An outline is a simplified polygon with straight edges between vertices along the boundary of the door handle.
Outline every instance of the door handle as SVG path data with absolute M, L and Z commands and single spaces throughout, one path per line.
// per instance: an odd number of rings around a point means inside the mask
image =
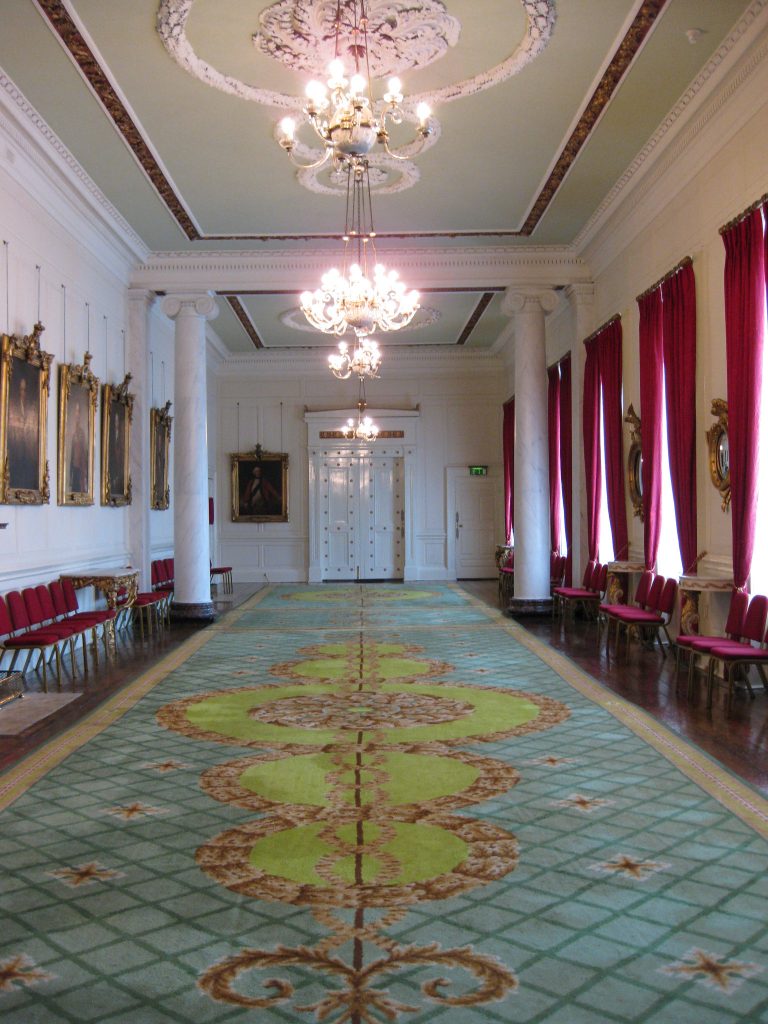
M 459 512 L 456 512 L 455 517 L 455 537 L 458 541 L 459 537 L 459 531 L 462 526 L 460 522 L 460 516 Z

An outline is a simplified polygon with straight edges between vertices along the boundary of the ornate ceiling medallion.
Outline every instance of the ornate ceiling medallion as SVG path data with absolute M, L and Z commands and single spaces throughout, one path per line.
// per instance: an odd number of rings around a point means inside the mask
M 368 0 L 367 56 L 373 76 L 381 76 L 425 67 L 443 57 L 459 40 L 460 22 L 448 14 L 442 0 Z M 279 0 L 262 11 L 259 31 L 253 37 L 258 49 L 293 70 L 321 74 L 335 45 L 337 0 Z M 524 38 L 504 61 L 471 77 L 428 92 L 411 95 L 402 105 L 404 119 L 418 124 L 417 108 L 426 104 L 431 108 L 493 87 L 518 73 L 547 47 L 556 19 L 555 0 L 519 0 L 527 17 Z M 206 84 L 240 98 L 300 115 L 303 103 L 296 96 L 258 87 L 221 72 L 197 55 L 186 35 L 186 26 L 195 0 L 161 0 L 157 17 L 157 32 L 170 55 L 183 69 Z M 370 154 L 371 187 L 382 192 L 396 192 L 413 186 L 420 176 L 410 159 L 418 149 L 432 147 L 441 133 L 439 123 L 433 115 L 429 121 L 430 136 L 391 150 L 402 163 L 398 166 L 384 153 Z M 299 182 L 314 193 L 336 194 L 344 188 L 332 177 L 321 177 L 310 168 L 298 171 Z M 322 151 L 295 142 L 293 154 L 311 162 L 322 156 Z
M 440 58 L 458 42 L 461 26 L 457 19 L 447 14 L 445 4 L 438 0 L 367 0 L 368 36 L 370 42 L 369 65 L 372 77 L 384 78 L 429 65 Z M 335 38 L 336 0 L 279 0 L 262 12 L 259 18 L 260 29 L 253 37 L 254 45 L 265 54 L 276 59 L 292 70 L 320 74 L 334 57 Z M 349 38 L 343 42 L 342 57 L 352 43 Z

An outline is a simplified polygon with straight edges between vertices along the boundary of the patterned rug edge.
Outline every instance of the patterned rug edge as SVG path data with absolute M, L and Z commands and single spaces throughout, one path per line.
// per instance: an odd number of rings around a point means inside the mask
M 48 772 L 128 712 L 149 692 L 223 630 L 227 630 L 238 621 L 240 617 L 253 609 L 274 589 L 271 585 L 259 591 L 237 608 L 228 612 L 220 619 L 188 639 L 153 666 L 64 732 L 44 743 L 0 776 L 0 812 L 8 807 Z
M 606 688 L 565 656 L 550 648 L 520 625 L 465 591 L 459 585 L 449 584 L 458 590 L 474 605 L 484 611 L 490 619 L 498 622 L 506 632 L 554 671 L 567 683 L 588 699 L 605 710 L 653 748 L 685 775 L 764 838 L 768 838 L 768 800 L 757 791 L 683 737 L 676 734 L 645 711 Z

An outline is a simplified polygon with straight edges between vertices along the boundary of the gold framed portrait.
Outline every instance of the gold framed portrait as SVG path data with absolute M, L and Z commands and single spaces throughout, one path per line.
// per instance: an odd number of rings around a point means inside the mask
M 82 365 L 62 364 L 59 369 L 58 478 L 57 482 L 58 504 L 85 506 L 94 504 L 94 450 L 95 422 L 99 385 L 99 381 L 90 368 L 92 354 L 86 351 Z
M 121 507 L 131 504 L 132 492 L 130 469 L 130 447 L 134 397 L 128 391 L 132 376 L 129 372 L 120 386 L 105 384 L 102 389 L 101 493 L 101 505 L 113 507 Z
M 150 474 L 150 486 L 151 506 L 152 510 L 168 510 L 170 502 L 170 493 L 168 476 L 172 418 L 169 413 L 172 402 L 168 401 L 162 409 L 154 408 L 150 410 L 150 449 L 151 453 Z
M 40 336 L 45 328 L 36 322 L 32 334 L 25 336 L 3 334 L 0 338 L 0 504 L 46 504 L 50 502 L 49 469 L 47 458 L 47 421 L 50 386 L 50 366 L 53 356 L 40 350 Z
M 630 425 L 631 441 L 627 462 L 627 475 L 628 485 L 634 516 L 644 520 L 643 486 L 642 479 L 642 439 L 641 422 L 631 403 L 623 420 Z
M 266 452 L 258 445 L 249 453 L 231 453 L 232 495 L 232 521 L 261 523 L 272 522 L 288 522 L 288 454 Z

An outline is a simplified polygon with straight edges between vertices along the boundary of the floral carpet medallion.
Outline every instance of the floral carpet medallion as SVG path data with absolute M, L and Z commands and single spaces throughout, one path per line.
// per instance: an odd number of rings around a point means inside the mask
M 201 989 L 217 1000 L 261 1009 L 290 1002 L 297 993 L 290 979 L 272 973 L 298 966 L 327 975 L 330 986 L 322 997 L 310 1004 L 292 1003 L 294 1010 L 340 1024 L 374 1024 L 417 1012 L 421 1007 L 395 1000 L 385 985 L 392 973 L 428 967 L 439 971 L 420 985 L 424 1001 L 451 1006 L 472 1006 L 500 999 L 517 986 L 515 973 L 497 959 L 465 946 L 444 949 L 438 942 L 402 945 L 386 934 L 414 903 L 448 898 L 498 880 L 514 870 L 519 853 L 515 835 L 495 825 L 452 812 L 503 794 L 518 782 L 518 772 L 506 762 L 455 749 L 456 745 L 500 740 L 553 727 L 570 715 L 563 703 L 527 692 L 452 682 L 452 665 L 423 658 L 419 646 L 372 641 L 360 633 L 354 640 L 304 647 L 301 659 L 273 665 L 270 671 L 287 682 L 197 695 L 162 707 L 157 716 L 161 725 L 193 738 L 258 747 L 262 753 L 213 767 L 204 773 L 201 787 L 214 799 L 260 812 L 260 817 L 216 836 L 197 849 L 197 864 L 214 879 L 239 895 L 311 907 L 326 935 L 317 945 L 278 946 L 271 949 L 245 949 L 211 966 L 199 979 Z M 251 994 L 239 984 L 254 971 L 269 972 L 260 994 Z M 469 983 L 445 979 L 447 969 L 466 974 Z
M 633 705 L 617 697 L 515 623 L 453 585 L 271 585 L 193 637 L 77 723 L 0 776 L 0 1019 L 3 1024 L 472 1024 L 758 1024 L 768 1021 L 768 806 L 761 796 Z

